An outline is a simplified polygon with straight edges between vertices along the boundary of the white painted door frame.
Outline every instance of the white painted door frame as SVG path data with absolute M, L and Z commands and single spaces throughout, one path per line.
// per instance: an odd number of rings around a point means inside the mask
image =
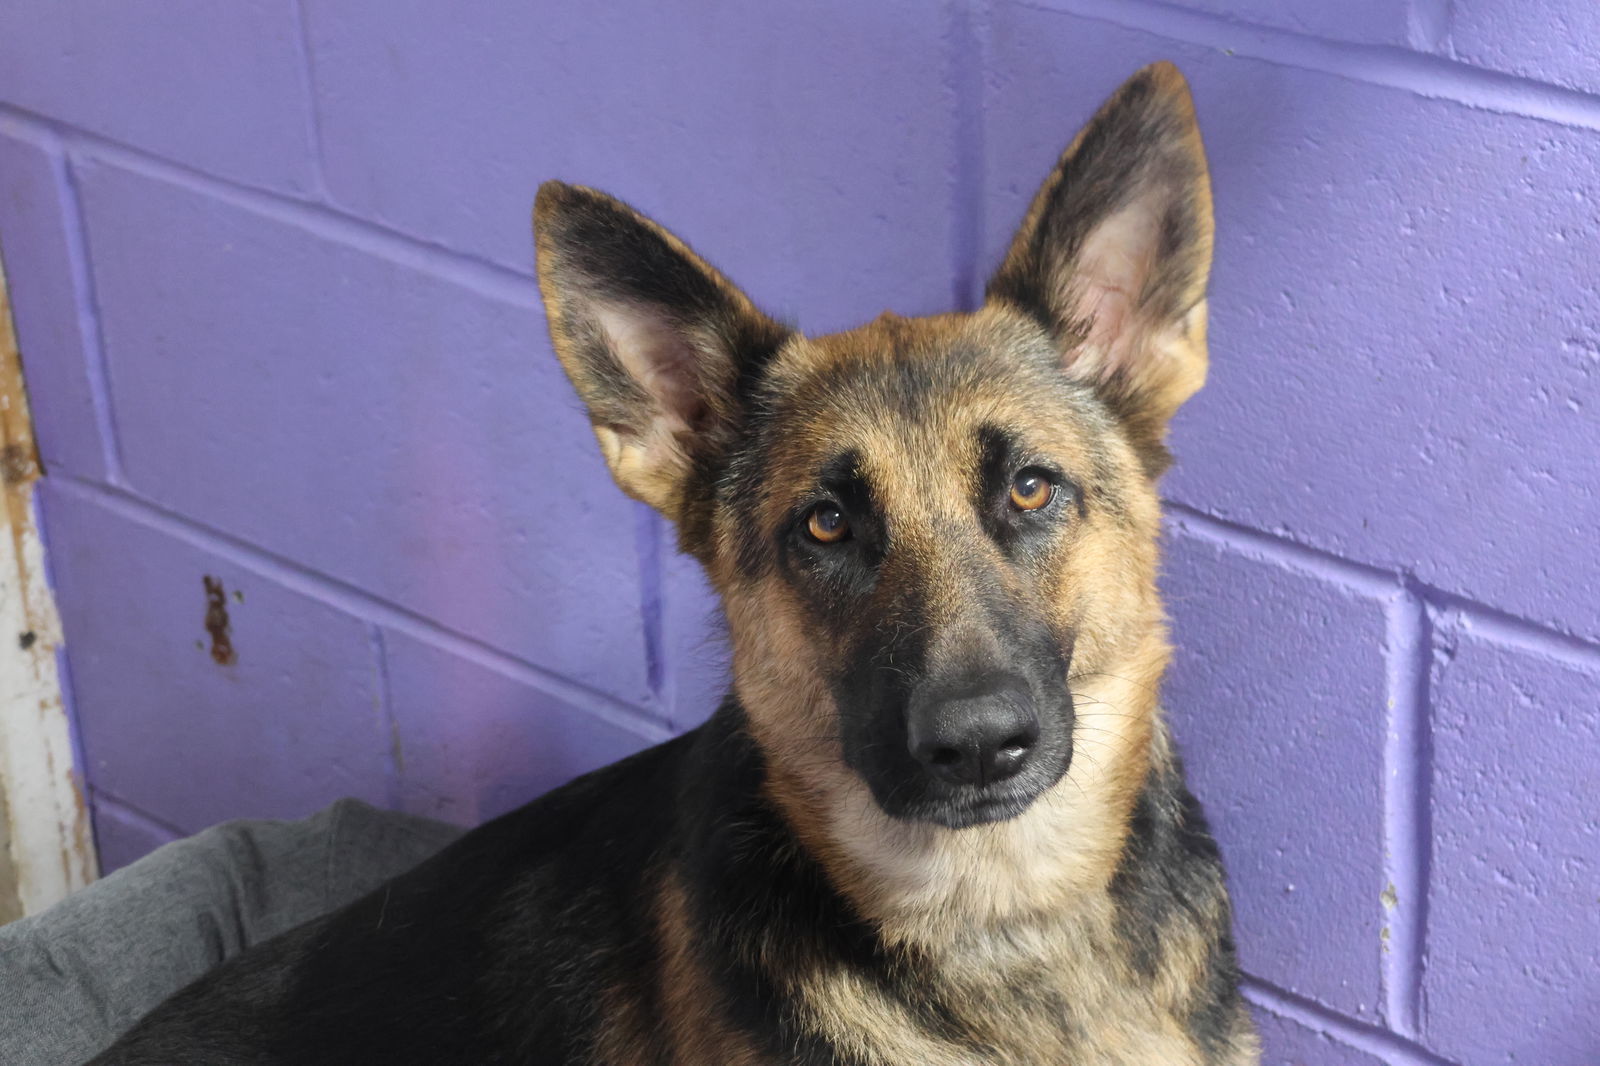
M 0 267 L 0 524 L 0 671 L 0 809 L 3 813 L 6 854 L 0 857 L 0 918 L 37 913 L 95 877 L 97 869 L 83 780 L 76 768 L 69 724 L 61 692 L 56 654 L 63 644 L 59 618 L 45 578 L 43 546 L 38 529 L 34 489 L 40 473 L 3 271 Z

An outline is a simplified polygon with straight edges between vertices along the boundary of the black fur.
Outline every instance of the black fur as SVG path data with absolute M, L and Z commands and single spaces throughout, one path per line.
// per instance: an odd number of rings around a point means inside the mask
M 983 1059 L 984 1048 L 955 1022 L 928 960 L 886 947 L 832 886 L 763 795 L 764 759 L 745 731 L 743 711 L 731 699 L 708 723 L 688 734 L 579 779 L 466 835 L 439 855 L 341 911 L 255 947 L 182 991 L 148 1016 L 91 1066 L 330 1066 L 372 1062 L 394 1066 L 572 1066 L 593 1061 L 598 994 L 621 986 L 651 1002 L 662 962 L 653 925 L 651 879 L 671 866 L 687 888 L 702 963 L 718 980 L 719 1002 L 706 1004 L 778 1061 L 809 1066 L 851 1066 L 853 1060 L 798 1024 L 779 991 L 785 976 L 818 965 L 852 972 L 910 1008 L 922 1026 Z M 1163 927 L 1191 896 L 1212 899 L 1222 872 L 1215 848 L 1178 773 L 1153 774 L 1139 803 L 1133 841 L 1116 879 L 1125 932 L 1154 967 Z M 1233 951 L 1224 934 L 1215 947 L 1214 980 L 1196 989 L 1190 1025 L 1198 1040 L 1224 1038 L 1237 1004 Z M 1025 983 L 1012 990 L 1019 1002 L 1043 993 Z
M 1112 895 L 1118 907 L 1118 932 L 1129 946 L 1133 963 L 1144 975 L 1153 977 L 1162 966 L 1162 932 L 1183 921 L 1201 929 L 1221 929 L 1220 937 L 1207 962 L 1204 981 L 1194 989 L 1188 1019 L 1189 1030 L 1204 1054 L 1216 1054 L 1230 1038 L 1241 1002 L 1238 990 L 1239 972 L 1231 932 L 1231 907 L 1224 887 L 1222 859 L 1199 803 L 1184 783 L 1181 762 L 1175 754 L 1167 763 L 1155 765 L 1135 806 L 1123 861 L 1112 881 Z M 1197 901 L 1218 909 L 1214 914 L 1201 913 L 1194 909 Z

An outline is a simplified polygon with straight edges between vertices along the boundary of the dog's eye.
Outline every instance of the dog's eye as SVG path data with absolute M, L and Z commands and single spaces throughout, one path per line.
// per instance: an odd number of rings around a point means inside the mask
M 1050 477 L 1041 471 L 1030 469 L 1019 472 L 1013 479 L 1010 490 L 1010 501 L 1013 507 L 1021 511 L 1033 511 L 1045 507 L 1053 498 L 1055 487 Z
M 810 513 L 807 524 L 807 531 L 810 537 L 818 543 L 829 544 L 840 542 L 848 536 L 850 531 L 849 525 L 839 508 L 831 504 L 825 503 L 817 505 Z

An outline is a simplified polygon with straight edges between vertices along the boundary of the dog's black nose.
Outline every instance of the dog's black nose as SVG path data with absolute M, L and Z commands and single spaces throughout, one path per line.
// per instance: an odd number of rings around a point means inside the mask
M 950 784 L 981 787 L 1013 777 L 1021 771 L 1040 736 L 1040 724 L 1025 682 L 1011 675 L 991 675 L 959 685 L 924 688 L 915 694 L 908 709 L 907 732 L 909 751 L 932 777 Z

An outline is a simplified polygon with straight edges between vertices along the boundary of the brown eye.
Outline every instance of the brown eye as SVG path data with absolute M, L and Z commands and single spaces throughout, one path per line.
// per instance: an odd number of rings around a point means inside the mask
M 832 504 L 820 504 L 812 510 L 808 519 L 807 530 L 812 539 L 820 543 L 827 544 L 837 543 L 845 539 L 850 532 L 848 523 L 839 509 Z
M 1010 491 L 1010 501 L 1015 508 L 1022 511 L 1031 511 L 1040 509 L 1050 502 L 1054 494 L 1054 484 L 1047 475 L 1035 470 L 1023 470 L 1013 480 Z

